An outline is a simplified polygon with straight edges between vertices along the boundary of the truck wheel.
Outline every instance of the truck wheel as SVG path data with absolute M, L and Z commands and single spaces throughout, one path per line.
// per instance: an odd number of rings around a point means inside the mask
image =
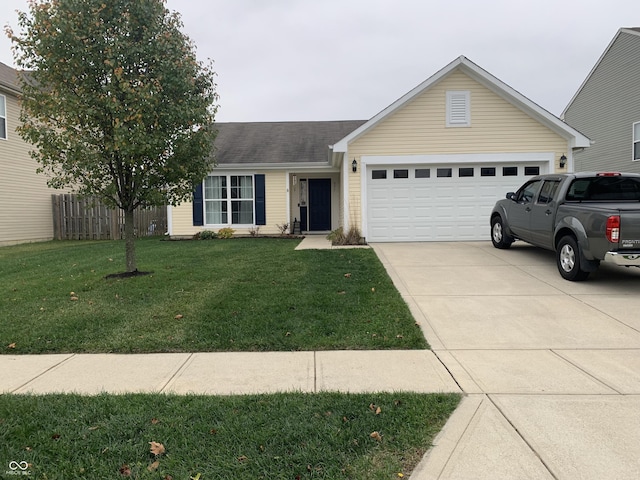
M 505 230 L 503 224 L 502 218 L 499 216 L 497 216 L 492 219 L 491 224 L 491 239 L 494 247 L 500 249 L 506 249 L 510 247 L 513 242 L 513 238 L 505 234 Z
M 580 281 L 584 280 L 588 277 L 590 272 L 582 269 L 581 262 L 581 258 L 576 239 L 572 236 L 567 235 L 561 238 L 557 245 L 556 253 L 557 265 L 559 272 L 564 279 L 572 281 Z

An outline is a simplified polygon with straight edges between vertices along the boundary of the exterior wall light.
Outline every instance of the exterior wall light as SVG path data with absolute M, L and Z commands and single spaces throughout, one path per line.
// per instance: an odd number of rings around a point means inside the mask
M 352 172 L 356 173 L 357 171 L 357 162 L 355 158 L 354 159 L 352 163 Z
M 563 154 L 560 158 L 559 164 L 560 168 L 565 168 L 567 159 L 567 157 Z

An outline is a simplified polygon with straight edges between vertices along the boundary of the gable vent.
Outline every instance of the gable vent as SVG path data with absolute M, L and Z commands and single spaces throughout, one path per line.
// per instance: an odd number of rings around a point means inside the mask
M 446 111 L 447 119 L 447 126 L 470 126 L 470 91 L 446 91 L 447 113 Z

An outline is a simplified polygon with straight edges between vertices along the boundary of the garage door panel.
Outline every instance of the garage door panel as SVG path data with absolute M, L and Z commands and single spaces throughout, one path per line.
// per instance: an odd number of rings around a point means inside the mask
M 496 176 L 481 176 L 481 167 L 487 165 L 462 165 L 453 167 L 449 165 L 415 165 L 411 166 L 390 165 L 386 166 L 376 166 L 375 170 L 387 170 L 387 178 L 371 180 L 371 168 L 367 172 L 367 233 L 369 241 L 426 241 L 459 240 L 489 240 L 488 218 L 496 200 L 503 198 L 507 192 L 516 190 L 528 177 L 523 175 L 503 177 L 501 168 L 495 167 Z M 437 168 L 452 168 L 452 177 L 436 177 Z M 431 177 L 416 178 L 415 169 L 430 169 Z M 461 167 L 473 168 L 473 177 L 459 177 Z M 408 170 L 408 178 L 393 178 L 393 170 L 404 170 Z M 524 173 L 524 167 L 521 163 L 518 167 L 518 173 Z

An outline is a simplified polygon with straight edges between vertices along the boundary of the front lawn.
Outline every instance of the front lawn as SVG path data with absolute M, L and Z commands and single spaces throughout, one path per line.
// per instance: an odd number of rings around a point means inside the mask
M 83 478 L 190 479 L 204 480 L 222 478 L 245 479 L 395 479 L 408 475 L 419 461 L 459 401 L 460 395 L 431 395 L 404 393 L 353 394 L 320 393 L 316 394 L 283 394 L 229 397 L 138 395 L 84 397 L 73 395 L 24 396 L 16 395 L 0 396 L 0 468 L 9 475 L 23 474 L 50 480 Z
M 0 352 L 4 354 L 94 352 L 139 353 L 144 352 L 249 351 L 358 349 L 419 349 L 428 347 L 406 304 L 396 290 L 374 252 L 367 249 L 294 251 L 297 239 L 246 239 L 174 242 L 149 239 L 136 242 L 140 270 L 154 271 L 152 275 L 123 279 L 105 279 L 106 275 L 122 271 L 124 263 L 124 244 L 117 241 L 51 242 L 0 247 L 0 310 Z

